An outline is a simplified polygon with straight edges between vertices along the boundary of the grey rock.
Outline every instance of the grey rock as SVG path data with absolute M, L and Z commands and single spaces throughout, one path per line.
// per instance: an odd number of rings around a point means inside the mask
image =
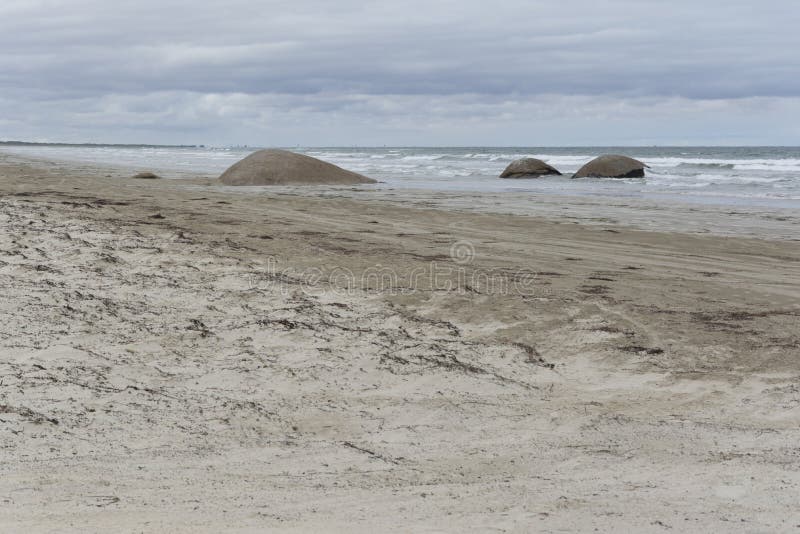
M 500 178 L 517 178 L 534 177 L 550 175 L 562 175 L 559 171 L 541 160 L 534 158 L 523 158 L 515 161 L 508 165 L 505 170 L 501 173 Z
M 649 167 L 642 162 L 626 156 L 618 155 L 603 155 L 589 162 L 579 169 L 572 178 L 595 177 L 625 178 L 640 177 L 645 177 L 644 169 Z
M 160 179 L 161 177 L 154 173 L 150 172 L 141 172 L 133 176 L 134 179 Z
M 279 149 L 264 149 L 251 154 L 229 168 L 220 176 L 220 180 L 227 185 L 242 186 L 265 185 L 319 185 L 326 184 L 339 185 L 376 183 L 374 180 L 315 158 Z

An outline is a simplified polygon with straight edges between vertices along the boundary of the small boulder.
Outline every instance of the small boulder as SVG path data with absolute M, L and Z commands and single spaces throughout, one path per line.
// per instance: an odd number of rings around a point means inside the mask
M 315 158 L 283 150 L 273 149 L 266 149 L 255 152 L 233 165 L 220 176 L 220 180 L 226 185 L 243 186 L 266 185 L 320 185 L 324 184 L 341 185 L 376 183 L 376 181 L 359 174 L 346 170 L 334 165 Z
M 133 176 L 134 179 L 160 179 L 161 177 L 151 172 L 141 172 Z
M 562 175 L 559 171 L 541 160 L 534 158 L 523 158 L 515 161 L 508 165 L 505 170 L 501 173 L 500 178 L 518 178 L 533 177 L 549 175 Z
M 573 176 L 573 178 L 593 177 L 626 178 L 645 177 L 644 169 L 649 167 L 642 162 L 626 156 L 618 155 L 604 155 L 590 161 L 578 170 Z

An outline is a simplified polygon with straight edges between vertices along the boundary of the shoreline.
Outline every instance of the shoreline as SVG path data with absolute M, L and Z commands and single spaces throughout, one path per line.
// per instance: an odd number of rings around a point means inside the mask
M 131 175 L 139 171 L 156 171 L 177 188 L 183 186 L 199 190 L 233 195 L 273 197 L 287 195 L 305 198 L 365 200 L 393 206 L 443 210 L 455 212 L 518 216 L 612 228 L 625 227 L 648 231 L 665 231 L 685 234 L 795 241 L 800 241 L 800 209 L 790 207 L 705 203 L 695 203 L 677 200 L 666 195 L 661 199 L 603 195 L 591 196 L 560 193 L 446 191 L 378 186 L 293 186 L 245 187 L 224 186 L 216 180 L 216 175 L 143 166 L 105 165 L 64 160 L 39 158 L 0 151 L 0 162 L 36 167 L 56 167 L 62 172 L 129 181 Z
M 797 386 L 800 338 L 795 330 L 800 312 L 800 244 L 794 241 L 642 230 L 606 220 L 583 225 L 600 202 L 566 206 L 578 215 L 536 217 L 438 208 L 410 195 L 389 201 L 357 192 L 282 190 L 251 195 L 215 187 L 212 179 L 135 181 L 93 166 L 10 162 L 0 155 L 0 280 L 5 296 L 0 309 L 0 500 L 0 526 L 11 529 L 101 528 L 212 531 L 223 529 L 357 530 L 616 529 L 787 530 L 793 527 L 800 473 Z M 758 231 L 791 232 L 791 219 Z

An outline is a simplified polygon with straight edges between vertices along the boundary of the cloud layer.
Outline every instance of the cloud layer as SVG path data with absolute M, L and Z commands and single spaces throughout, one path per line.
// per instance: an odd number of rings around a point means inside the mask
M 0 137 L 79 141 L 244 143 L 253 144 L 480 144 L 759 143 L 791 142 L 800 132 L 786 114 L 798 111 L 800 85 L 797 29 L 800 11 L 791 1 L 768 0 L 756 6 L 750 1 L 661 2 L 565 0 L 561 2 L 500 1 L 495 5 L 472 0 L 387 2 L 324 1 L 174 1 L 102 2 L 95 0 L 3 0 L 0 11 Z

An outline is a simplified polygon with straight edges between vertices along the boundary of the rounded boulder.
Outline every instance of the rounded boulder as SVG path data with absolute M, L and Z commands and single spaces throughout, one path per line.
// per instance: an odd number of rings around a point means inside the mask
M 147 171 L 145 172 L 141 172 L 133 176 L 134 179 L 158 179 L 162 178 L 158 175 L 152 172 Z
M 627 178 L 644 177 L 644 169 L 649 167 L 642 162 L 626 156 L 618 155 L 605 155 L 594 159 L 583 166 L 573 175 L 573 178 L 594 177 L 621 178 Z
M 327 162 L 308 156 L 278 149 L 265 149 L 253 153 L 228 168 L 220 177 L 223 184 L 238 186 L 277 185 L 343 185 L 376 183 L 376 181 L 357 173 L 346 170 Z
M 505 170 L 501 173 L 500 178 L 517 178 L 536 177 L 550 175 L 562 175 L 558 170 L 541 160 L 534 158 L 522 158 L 515 161 L 508 165 Z

